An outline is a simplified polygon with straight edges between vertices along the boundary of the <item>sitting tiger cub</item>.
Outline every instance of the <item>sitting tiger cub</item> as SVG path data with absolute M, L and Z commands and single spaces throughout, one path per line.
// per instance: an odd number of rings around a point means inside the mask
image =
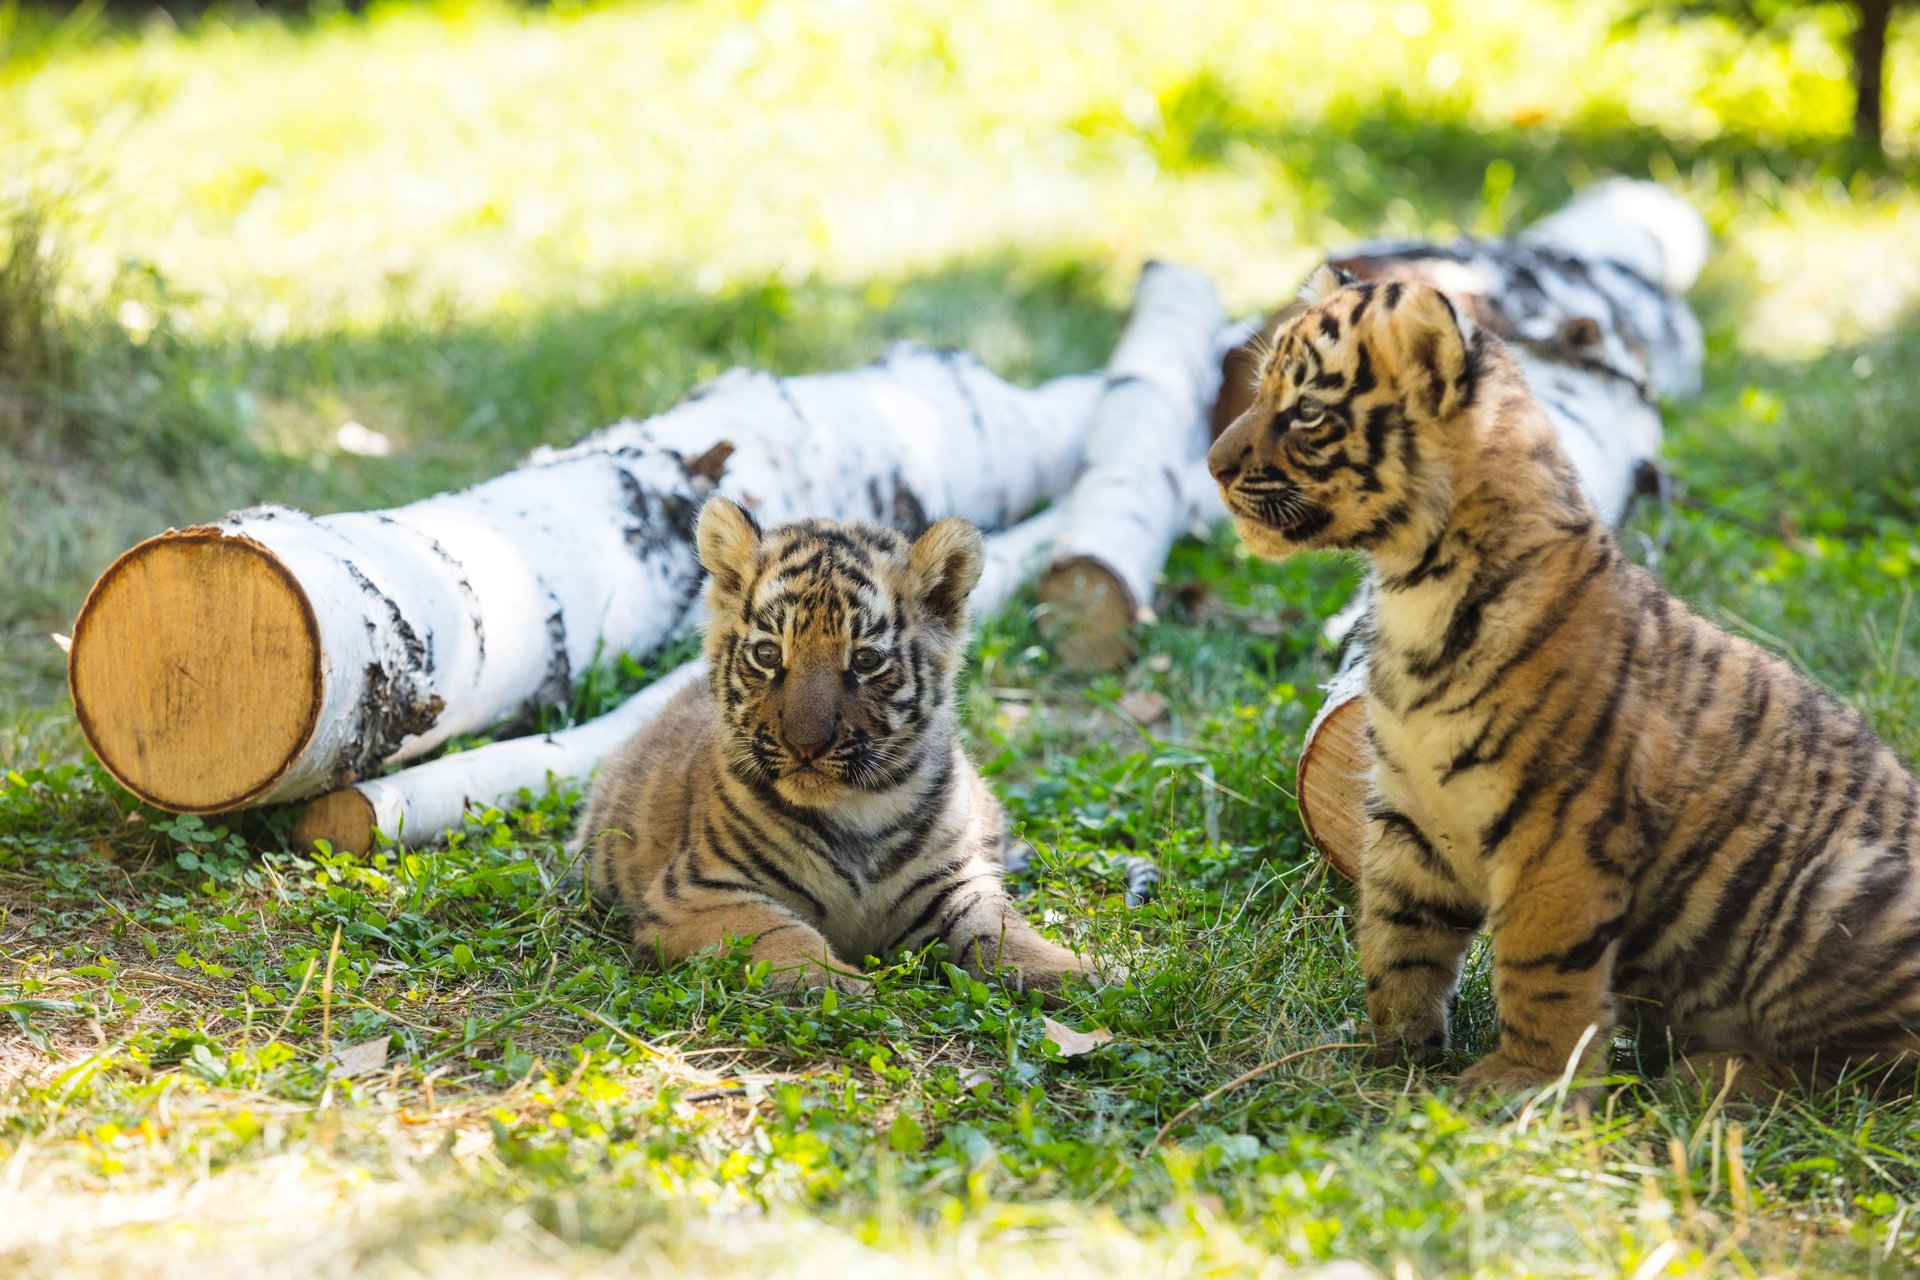
M 626 907 L 640 953 L 676 961 L 731 938 L 752 935 L 751 958 L 771 964 L 773 986 L 859 989 L 857 966 L 864 957 L 944 938 L 955 961 L 982 979 L 1005 969 L 1022 988 L 1050 989 L 1092 969 L 1079 955 L 1040 936 L 1010 902 L 1001 880 L 1006 843 L 1001 810 L 959 745 L 954 686 L 968 643 L 967 602 L 983 564 L 980 534 L 963 519 L 942 519 L 914 543 L 877 526 L 801 521 L 762 531 L 745 509 L 717 496 L 703 505 L 697 529 L 698 554 L 708 573 L 707 682 L 687 686 L 646 728 L 604 763 L 583 818 L 590 887 Z
M 1308 307 L 1280 332 L 1261 368 L 1254 403 L 1213 446 L 1209 462 L 1248 547 L 1273 560 L 1303 548 L 1356 548 L 1370 557 L 1375 598 L 1368 634 L 1367 708 L 1374 759 L 1361 887 L 1359 955 L 1381 1052 L 1432 1057 L 1445 1048 L 1463 953 L 1483 922 L 1491 928 L 1500 1046 L 1465 1072 L 1467 1087 L 1522 1090 L 1600 1066 L 1621 999 L 1641 1036 L 1692 1055 L 1751 1057 L 1764 1080 L 1825 1078 L 1845 1065 L 1911 1066 L 1920 1042 L 1920 783 L 1860 717 L 1773 656 L 1698 619 L 1624 556 L 1592 507 L 1506 347 L 1436 289 L 1406 282 L 1356 282 L 1322 267 L 1302 293 Z

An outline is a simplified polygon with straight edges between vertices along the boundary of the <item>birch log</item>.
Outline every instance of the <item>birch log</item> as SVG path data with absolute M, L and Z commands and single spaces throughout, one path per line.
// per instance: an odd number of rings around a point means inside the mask
M 429 751 L 446 740 L 567 699 L 573 676 L 602 653 L 649 653 L 676 629 L 699 580 L 687 522 L 702 493 L 716 487 L 772 521 L 802 515 L 868 518 L 912 529 L 940 515 L 961 514 L 988 529 L 1003 527 L 1064 490 L 1076 472 L 1100 379 L 1079 376 L 1029 391 L 1007 384 L 967 355 L 902 344 L 863 370 L 787 379 L 741 370 L 724 375 L 658 418 L 619 424 L 478 486 L 388 511 L 318 516 L 269 505 L 145 541 L 119 558 L 95 584 L 74 626 L 68 682 L 82 729 L 104 766 L 136 795 L 169 810 L 200 813 L 315 795 Z
M 473 806 L 506 804 L 524 790 L 538 791 L 557 780 L 586 779 L 601 760 L 640 730 L 686 685 L 705 678 L 705 663 L 697 659 L 676 668 L 597 719 L 555 733 L 512 739 L 442 756 L 427 763 L 331 791 L 308 804 L 294 827 L 295 847 L 308 849 L 324 839 L 332 849 L 360 853 L 371 850 L 380 833 L 407 847 L 433 843 L 463 824 Z M 1057 506 L 985 539 L 983 573 L 970 599 L 976 620 L 997 612 L 1038 569 L 1062 524 L 1062 512 Z
M 1691 285 L 1705 259 L 1708 234 L 1698 214 L 1677 196 L 1652 183 L 1610 181 L 1589 189 L 1560 211 L 1510 239 L 1436 246 L 1398 241 L 1365 245 L 1329 259 L 1359 277 L 1424 279 L 1470 301 L 1477 320 L 1508 340 L 1530 386 L 1540 398 L 1596 509 L 1616 525 L 1627 514 L 1641 466 L 1657 455 L 1662 433 L 1657 397 L 1688 395 L 1698 389 L 1703 352 L 1700 329 L 1679 294 Z M 1299 764 L 1296 794 L 1307 833 L 1332 864 L 1350 878 L 1358 878 L 1371 759 L 1365 738 L 1365 650 L 1350 637 L 1324 703 L 1308 731 Z M 1365 608 L 1362 600 L 1338 616 L 1348 625 Z
M 1087 435 L 1084 464 L 1065 502 L 1064 524 L 1038 591 L 1060 659 L 1073 668 L 1112 670 L 1132 659 L 1134 625 L 1149 615 L 1155 580 L 1184 521 L 1182 473 L 1206 448 L 1206 408 L 1215 398 L 1219 375 L 1214 342 L 1224 325 L 1222 306 L 1208 277 L 1187 267 L 1149 262 L 1136 285 L 1130 323 L 1115 352 Z

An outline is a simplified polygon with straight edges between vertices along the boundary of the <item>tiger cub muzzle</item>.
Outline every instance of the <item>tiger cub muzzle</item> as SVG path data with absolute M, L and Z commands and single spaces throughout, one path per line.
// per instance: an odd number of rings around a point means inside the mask
M 1210 466 L 1229 512 L 1237 518 L 1255 521 L 1277 533 L 1297 541 L 1303 540 L 1324 527 L 1330 518 L 1329 513 L 1277 465 L 1256 466 L 1243 471 L 1240 461 L 1219 461 L 1210 456 Z
M 865 704 L 869 693 L 863 682 L 886 664 L 881 658 L 867 674 L 856 671 L 839 652 L 802 650 L 783 662 L 763 700 L 750 742 L 757 763 L 781 782 L 800 789 L 856 785 L 875 776 L 876 757 L 883 743 L 896 735 L 884 716 Z

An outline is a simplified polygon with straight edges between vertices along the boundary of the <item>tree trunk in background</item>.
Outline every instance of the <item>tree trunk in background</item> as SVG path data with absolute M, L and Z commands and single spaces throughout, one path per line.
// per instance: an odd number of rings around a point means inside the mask
M 1217 397 L 1220 363 L 1214 342 L 1226 319 L 1211 280 L 1191 268 L 1153 261 L 1139 276 L 1128 326 L 1108 366 L 1104 388 L 1087 434 L 1084 466 L 1063 502 L 1066 512 L 1050 565 L 1037 590 L 1060 661 L 1076 669 L 1112 671 L 1132 660 L 1135 625 L 1150 614 L 1155 584 L 1175 537 L 1183 530 L 1188 503 L 1182 490 L 1183 473 L 1206 449 L 1206 408 Z
M 1856 95 L 1853 132 L 1857 138 L 1872 145 L 1877 152 L 1883 149 L 1885 70 L 1886 43 L 1895 0 L 1855 0 L 1856 24 L 1851 37 L 1853 78 Z

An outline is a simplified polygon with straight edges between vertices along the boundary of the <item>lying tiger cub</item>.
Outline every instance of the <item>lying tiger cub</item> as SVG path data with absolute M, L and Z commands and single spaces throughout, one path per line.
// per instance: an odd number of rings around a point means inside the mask
M 1255 402 L 1214 445 L 1209 460 L 1248 547 L 1273 560 L 1307 547 L 1360 549 L 1371 558 L 1376 596 L 1369 632 L 1368 721 L 1374 757 L 1358 936 L 1370 1017 L 1383 1050 L 1431 1057 L 1448 1046 L 1450 1010 L 1466 945 L 1483 922 L 1491 928 L 1500 1045 L 1465 1072 L 1465 1084 L 1499 1090 L 1539 1087 L 1572 1065 L 1589 1074 L 1599 1065 L 1622 998 L 1637 1030 L 1699 1056 L 1748 1055 L 1766 1079 L 1824 1077 L 1847 1063 L 1911 1067 L 1920 1034 L 1920 784 L 1861 718 L 1770 654 L 1699 620 L 1624 556 L 1594 511 L 1506 348 L 1436 289 L 1403 282 L 1357 283 L 1322 267 L 1302 294 L 1309 307 L 1281 331 L 1261 367 Z
M 963 519 L 942 519 L 911 545 L 896 532 L 871 525 L 802 521 L 763 531 L 743 508 L 716 496 L 702 507 L 696 535 L 701 562 L 708 571 L 707 683 L 690 685 L 602 767 L 583 817 L 590 888 L 626 907 L 641 954 L 678 960 L 734 937 L 752 936 L 751 958 L 772 965 L 772 986 L 856 989 L 861 958 L 944 938 L 953 960 L 981 979 L 1006 970 L 1019 987 L 1048 989 L 1093 970 L 1081 956 L 1040 936 L 1011 903 L 1001 881 L 1006 847 L 1002 811 L 958 743 L 954 685 L 968 642 L 967 601 L 983 567 L 980 534 Z

